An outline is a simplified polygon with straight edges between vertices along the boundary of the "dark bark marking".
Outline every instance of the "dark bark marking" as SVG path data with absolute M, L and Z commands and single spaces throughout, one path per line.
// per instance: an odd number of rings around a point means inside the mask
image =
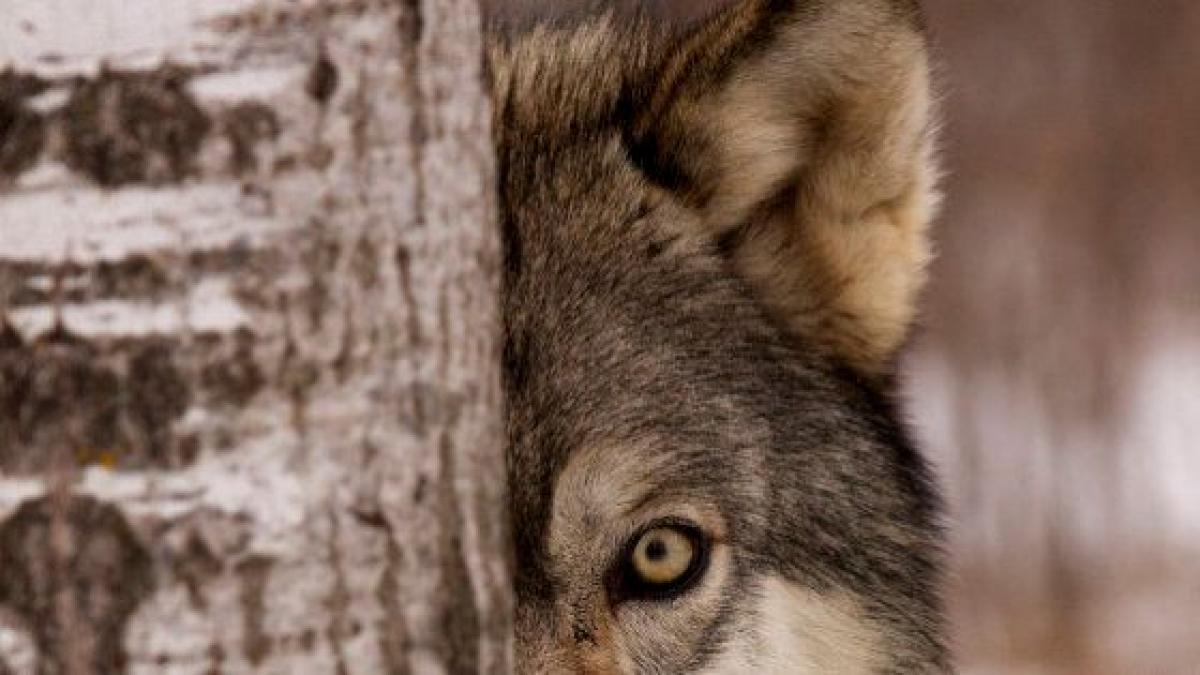
M 470 573 L 466 563 L 461 536 L 463 525 L 461 506 L 455 488 L 457 450 L 453 439 L 461 412 L 461 402 L 447 411 L 447 423 L 439 441 L 441 472 L 438 490 L 440 521 L 442 526 L 441 559 L 443 595 L 441 599 L 443 642 L 439 645 L 442 658 L 451 674 L 468 674 L 478 672 L 480 620 Z
M 409 426 L 418 438 L 427 439 L 430 415 L 437 412 L 430 410 L 430 403 L 437 404 L 428 397 L 429 388 L 426 384 L 418 382 L 411 386 L 409 395 L 412 405 L 412 415 Z
M 383 615 L 378 624 L 379 647 L 385 663 L 387 675 L 408 675 L 410 670 L 405 655 L 405 646 L 407 641 L 406 626 L 400 601 L 401 593 L 399 578 L 401 571 L 401 551 L 393 530 L 385 518 L 379 517 L 386 534 L 386 562 L 376 590 L 376 597 L 383 611 Z
M 336 90 L 339 82 L 339 72 L 329 56 L 327 51 L 323 45 L 318 51 L 317 59 L 312 64 L 305 82 L 305 92 L 322 107 L 326 106 Z
M 493 599 L 497 600 L 510 589 L 507 580 L 512 578 L 511 572 L 515 565 L 514 541 L 510 527 L 511 521 L 507 518 L 495 519 L 493 507 L 489 500 L 477 499 L 472 504 L 476 524 L 478 523 L 480 540 L 503 560 L 505 572 L 500 580 L 484 576 L 483 581 L 488 584 L 488 591 Z M 512 606 L 506 602 L 493 602 L 489 612 L 481 615 L 480 632 L 480 640 L 489 639 L 502 643 L 512 631 Z M 490 672 L 501 675 L 506 672 L 502 661 Z M 506 494 L 500 497 L 499 504 L 505 504 Z
M 452 363 L 452 349 L 454 337 L 452 333 L 450 317 L 451 300 L 449 294 L 448 284 L 442 283 L 438 290 L 436 306 L 436 312 L 438 329 L 437 333 L 439 337 L 437 362 L 439 366 L 437 376 L 443 381 L 447 381 Z
M 404 0 L 397 27 L 401 40 L 401 56 L 406 72 L 405 84 L 406 98 L 411 104 L 412 116 L 409 129 L 412 157 L 412 174 L 414 182 L 414 227 L 423 227 L 426 222 L 428 205 L 424 172 L 424 147 L 429 135 L 425 94 L 420 85 L 420 74 L 422 69 L 421 46 L 424 30 L 424 22 L 420 0 Z
M 0 71 L 0 96 L 5 96 L 15 99 L 29 99 L 44 92 L 53 86 L 52 81 L 33 73 L 15 70 L 10 66 Z
M 326 314 L 335 303 L 329 282 L 329 278 L 343 252 L 343 248 L 335 229 L 322 218 L 313 217 L 301 243 L 300 262 L 308 277 L 308 283 L 300 298 L 310 324 L 317 332 L 323 328 Z
M 259 102 L 253 101 L 240 102 L 222 114 L 221 127 L 224 135 L 230 144 L 229 169 L 236 177 L 254 173 L 260 169 L 256 149 L 258 144 L 277 139 L 281 130 L 279 118 L 271 108 Z
M 339 344 L 338 352 L 330 365 L 339 384 L 345 383 L 353 373 L 354 368 L 354 352 L 357 341 L 357 335 L 355 329 L 355 318 L 352 304 L 346 301 L 343 315 L 343 329 Z
M 187 440 L 176 435 L 171 427 L 189 406 L 193 394 L 186 379 L 174 361 L 177 342 L 163 338 L 99 345 L 87 342 L 60 327 L 28 344 L 8 339 L 6 348 L 0 348 L 0 446 L 6 450 L 0 457 L 0 470 L 22 474 L 47 470 L 55 462 L 55 448 L 70 450 L 80 464 L 100 463 L 111 468 L 177 467 L 195 458 Z
M 251 39 L 260 39 L 280 36 L 309 35 L 328 26 L 330 21 L 335 18 L 360 16 L 381 4 L 373 0 L 340 0 L 336 3 L 319 3 L 312 6 L 288 7 L 266 7 L 256 6 L 246 11 L 230 13 L 209 22 L 215 31 L 231 33 L 248 33 Z
M 223 647 L 218 643 L 214 643 L 209 646 L 207 656 L 209 663 L 204 675 L 222 675 L 222 666 L 225 660 L 225 653 Z
M 17 177 L 36 163 L 45 146 L 46 130 L 45 120 L 35 111 L 27 107 L 25 102 L 28 97 L 40 92 L 44 87 L 38 78 L 18 73 L 10 69 L 0 72 L 0 185 L 14 181 Z
M 155 584 L 151 557 L 117 508 L 89 497 L 71 496 L 65 500 L 46 497 L 26 501 L 0 527 L 0 603 L 14 610 L 32 631 L 39 658 L 38 675 L 60 675 L 67 667 L 63 644 L 64 618 L 56 601 L 67 593 L 75 609 L 72 624 L 73 647 L 95 674 L 116 675 L 126 672 L 127 660 L 123 639 L 128 622 L 139 605 L 153 592 Z M 50 541 L 55 519 L 60 519 L 68 534 L 66 550 Z
M 347 675 L 348 671 L 346 663 L 343 642 L 345 637 L 353 637 L 352 620 L 347 612 L 351 605 L 351 598 L 346 579 L 341 552 L 340 522 L 337 515 L 331 512 L 328 516 L 330 521 L 331 533 L 327 548 L 333 575 L 333 585 L 325 603 L 328 613 L 329 621 L 325 632 L 336 662 L 336 675 Z
M 239 563 L 236 568 L 240 583 L 239 599 L 242 607 L 243 628 L 242 643 L 243 655 L 254 666 L 261 665 L 270 654 L 273 648 L 273 639 L 264 631 L 263 622 L 266 613 L 265 598 L 266 589 L 275 560 L 262 556 L 254 555 Z
M 65 143 L 63 158 L 67 165 L 105 187 L 116 187 L 132 183 L 177 183 L 194 173 L 194 160 L 212 125 L 211 120 L 186 88 L 189 73 L 179 67 L 165 65 L 155 71 L 143 72 L 104 70 L 94 79 L 80 81 L 60 114 Z
M 182 415 L 190 404 L 192 396 L 190 385 L 174 362 L 175 344 L 159 340 L 149 342 L 133 353 L 129 361 L 125 390 L 127 394 L 127 414 L 143 437 L 142 444 L 152 457 L 171 465 L 180 464 L 174 457 L 161 457 L 172 449 L 171 424 Z
M 317 171 L 324 171 L 332 164 L 336 154 L 335 148 L 331 145 L 322 141 L 316 140 L 312 144 L 304 154 L 304 159 L 308 166 Z
M 417 477 L 416 485 L 413 492 L 413 500 L 414 504 L 421 504 L 425 499 L 427 495 L 429 479 L 425 474 L 422 474 Z
M 188 593 L 189 602 L 197 610 L 205 612 L 208 608 L 208 603 L 203 591 L 204 584 L 219 575 L 224 569 L 222 562 L 212 551 L 202 537 L 196 532 L 191 532 L 188 536 L 182 552 L 171 556 L 170 563 L 171 570 L 184 585 Z
M 443 613 L 444 642 L 442 646 L 442 655 L 451 673 L 476 673 L 478 669 L 479 630 L 480 619 L 476 605 L 471 578 L 462 550 L 461 531 L 462 526 L 461 517 L 454 503 L 448 507 L 454 510 L 452 518 L 443 522 L 446 534 L 442 552 L 443 581 L 446 592 L 443 598 Z
M 424 19 L 421 6 L 421 0 L 403 0 L 404 12 L 400 18 L 399 30 L 402 38 L 406 43 L 414 46 L 419 45 L 424 33 Z
M 285 343 L 282 356 L 278 368 L 278 387 L 288 398 L 291 404 L 291 422 L 293 427 L 302 437 L 307 435 L 307 410 L 310 390 L 319 382 L 321 374 L 321 366 L 307 358 L 301 357 L 294 338 L 290 320 L 285 321 Z M 285 317 L 289 316 L 287 299 L 285 294 L 281 299 L 281 311 Z
M 16 260 L 0 260 L 0 274 L 11 279 L 6 285 L 6 299 L 9 305 L 15 307 L 59 302 L 76 303 L 112 298 L 144 298 L 156 300 L 175 290 L 166 264 L 159 258 L 140 254 L 134 254 L 120 260 L 102 260 L 88 266 L 71 261 L 59 263 L 47 263 Z M 72 283 L 49 289 L 31 285 L 28 281 L 38 277 L 58 278 Z
M 376 288 L 380 278 L 380 258 L 377 244 L 372 239 L 369 233 L 364 232 L 359 238 L 354 247 L 351 260 L 351 271 L 362 289 L 369 290 Z
M 401 294 L 405 304 L 408 332 L 408 343 L 415 349 L 419 349 L 424 343 L 424 338 L 421 330 L 419 313 L 420 305 L 415 297 L 412 269 L 412 254 L 405 245 L 401 244 L 396 247 L 395 260 L 398 269 Z
M 266 379 L 254 356 L 256 337 L 253 331 L 245 327 L 239 327 L 231 338 L 219 338 L 220 343 L 233 342 L 232 354 L 228 356 L 217 356 L 203 365 L 200 371 L 200 382 L 207 396 L 213 403 L 240 408 L 248 404 L 264 387 Z
M 5 352 L 23 349 L 25 345 L 25 341 L 18 331 L 13 327 L 6 316 L 0 316 L 0 355 Z
M 355 158 L 359 160 L 366 158 L 370 141 L 368 132 L 370 128 L 372 113 L 372 106 L 370 101 L 369 74 L 365 68 L 360 68 L 358 74 L 358 83 L 349 101 L 347 113 L 350 119 L 351 146 Z M 369 172 L 369 163 L 363 163 L 362 167 Z M 370 184 L 369 174 L 363 184 Z
M 52 263 L 23 260 L 0 260 L 0 299 L 10 307 L 67 303 L 83 303 L 106 299 L 139 300 L 158 302 L 177 297 L 185 289 L 180 281 L 187 278 L 232 276 L 235 283 L 235 297 L 240 303 L 263 309 L 265 303 L 261 295 L 268 282 L 283 273 L 282 255 L 278 251 L 254 249 L 245 241 L 237 241 L 225 247 L 191 251 L 183 259 L 171 252 L 145 254 L 136 253 L 117 260 L 100 260 L 84 264 L 70 260 Z M 49 288 L 30 282 L 39 278 L 50 278 L 61 282 Z

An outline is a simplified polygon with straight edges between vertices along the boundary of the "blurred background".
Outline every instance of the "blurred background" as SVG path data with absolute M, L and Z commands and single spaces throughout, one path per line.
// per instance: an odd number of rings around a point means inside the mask
M 962 673 L 983 674 L 1200 674 L 1200 3 L 1193 0 L 988 0 L 924 0 L 938 62 L 944 114 L 945 206 L 937 231 L 939 253 L 920 331 L 904 364 L 910 415 L 923 445 L 938 465 L 951 503 L 952 606 Z M 723 4 L 722 0 L 619 0 L 610 4 L 641 7 L 682 25 Z M 492 12 L 509 18 L 563 13 L 593 0 L 484 0 Z
M 912 417 L 941 469 L 953 508 L 954 606 L 963 665 L 982 673 L 1197 674 L 1200 665 L 1200 3 L 1187 0 L 1132 2 L 1085 0 L 924 0 L 943 71 L 947 202 L 937 233 L 940 252 L 926 306 L 925 327 L 908 361 Z

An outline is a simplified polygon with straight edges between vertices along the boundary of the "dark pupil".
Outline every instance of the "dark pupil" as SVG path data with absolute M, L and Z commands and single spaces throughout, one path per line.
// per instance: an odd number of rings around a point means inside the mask
M 665 558 L 667 554 L 667 546 L 660 538 L 653 538 L 647 545 L 645 552 L 647 559 L 653 562 L 659 561 Z

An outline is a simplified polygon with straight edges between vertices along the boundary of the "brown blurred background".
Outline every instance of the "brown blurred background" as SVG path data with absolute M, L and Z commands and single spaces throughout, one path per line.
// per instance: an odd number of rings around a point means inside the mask
M 962 673 L 1011 674 L 1200 674 L 1200 240 L 1200 3 L 1193 0 L 924 0 L 941 70 L 946 203 L 937 231 L 939 250 L 923 324 L 905 365 L 911 416 L 925 447 L 940 467 L 952 509 L 952 604 Z M 609 4 L 638 5 L 683 23 L 728 0 L 616 0 Z M 510 16 L 558 13 L 596 1 L 486 0 L 497 12 Z
M 942 468 L 954 511 L 955 608 L 963 664 L 984 672 L 1156 674 L 1200 673 L 1200 247 L 1200 4 L 1192 0 L 1110 1 L 1100 0 L 924 0 L 943 70 L 947 202 L 937 233 L 941 252 L 926 308 L 926 328 L 910 358 L 910 395 L 917 425 Z

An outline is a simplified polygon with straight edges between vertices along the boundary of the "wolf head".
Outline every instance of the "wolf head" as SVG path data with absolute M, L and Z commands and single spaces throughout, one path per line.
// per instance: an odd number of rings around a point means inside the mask
M 934 202 L 928 63 L 917 9 L 907 0 L 746 0 L 679 35 L 607 15 L 494 39 L 490 51 L 505 257 L 504 316 L 511 512 L 517 543 L 517 654 L 521 673 L 903 673 L 947 671 L 937 591 L 938 503 L 924 464 L 907 442 L 890 400 L 891 362 L 912 319 L 928 253 L 926 233 Z

